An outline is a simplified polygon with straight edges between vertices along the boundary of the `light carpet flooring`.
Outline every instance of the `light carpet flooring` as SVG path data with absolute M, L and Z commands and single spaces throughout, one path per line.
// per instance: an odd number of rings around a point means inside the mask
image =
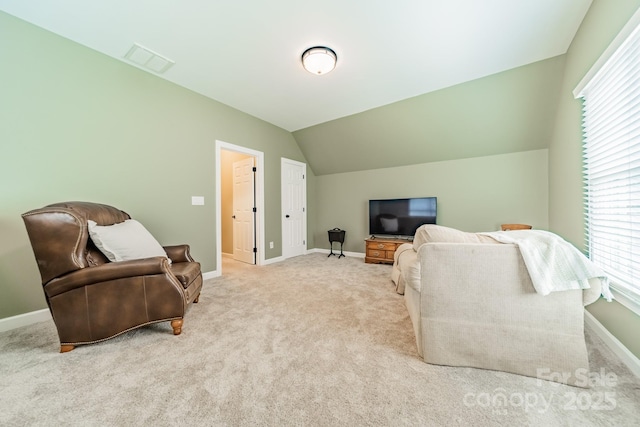
M 0 334 L 0 426 L 314 426 L 502 426 L 531 425 L 544 426 L 637 425 L 640 421 L 640 383 L 594 334 L 587 331 L 591 370 L 602 383 L 586 390 L 501 372 L 425 364 L 417 355 L 412 328 L 402 296 L 396 294 L 390 280 L 390 266 L 365 264 L 362 259 L 329 257 L 316 253 L 261 267 L 224 261 L 222 277 L 205 281 L 199 303 L 190 307 L 181 336 L 173 336 L 168 322 L 141 328 L 100 344 L 83 346 L 61 355 L 53 322 L 42 322 Z

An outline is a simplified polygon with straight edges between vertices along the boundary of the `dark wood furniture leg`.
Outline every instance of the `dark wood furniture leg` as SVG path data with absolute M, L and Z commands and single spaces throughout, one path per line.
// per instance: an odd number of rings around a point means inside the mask
M 178 335 L 181 333 L 181 329 L 183 324 L 183 319 L 175 319 L 171 321 L 171 325 L 173 329 L 173 333 L 174 335 Z

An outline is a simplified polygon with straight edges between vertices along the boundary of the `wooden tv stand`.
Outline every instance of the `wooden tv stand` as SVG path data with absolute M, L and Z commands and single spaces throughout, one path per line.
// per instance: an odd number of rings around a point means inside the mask
M 365 240 L 366 247 L 365 262 L 368 263 L 378 263 L 393 264 L 394 260 L 394 254 L 399 245 L 406 243 L 410 243 L 410 241 L 405 239 L 379 238 L 369 238 Z

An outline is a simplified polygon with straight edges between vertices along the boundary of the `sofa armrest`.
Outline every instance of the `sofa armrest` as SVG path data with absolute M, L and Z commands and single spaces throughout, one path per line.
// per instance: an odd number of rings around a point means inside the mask
M 93 284 L 107 281 L 139 276 L 159 274 L 171 274 L 168 260 L 164 257 L 153 257 L 151 258 L 117 262 L 111 262 L 97 266 L 84 268 L 70 273 L 59 278 L 53 279 L 44 286 L 44 290 L 49 298 L 74 289 Z
M 179 245 L 165 246 L 163 247 L 168 256 L 172 262 L 180 263 L 181 262 L 193 262 L 194 260 L 190 254 L 190 246 L 186 244 L 181 244 L 183 245 Z
M 413 250 L 413 245 L 410 243 L 403 243 L 397 247 L 395 252 L 394 253 L 394 264 L 397 264 L 399 258 L 402 253 L 408 250 Z

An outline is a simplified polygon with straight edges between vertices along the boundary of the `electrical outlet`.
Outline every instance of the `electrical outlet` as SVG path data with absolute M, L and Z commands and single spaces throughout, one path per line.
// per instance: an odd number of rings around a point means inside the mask
M 269 246 L 271 250 L 272 249 L 274 248 L 274 242 L 269 242 Z

